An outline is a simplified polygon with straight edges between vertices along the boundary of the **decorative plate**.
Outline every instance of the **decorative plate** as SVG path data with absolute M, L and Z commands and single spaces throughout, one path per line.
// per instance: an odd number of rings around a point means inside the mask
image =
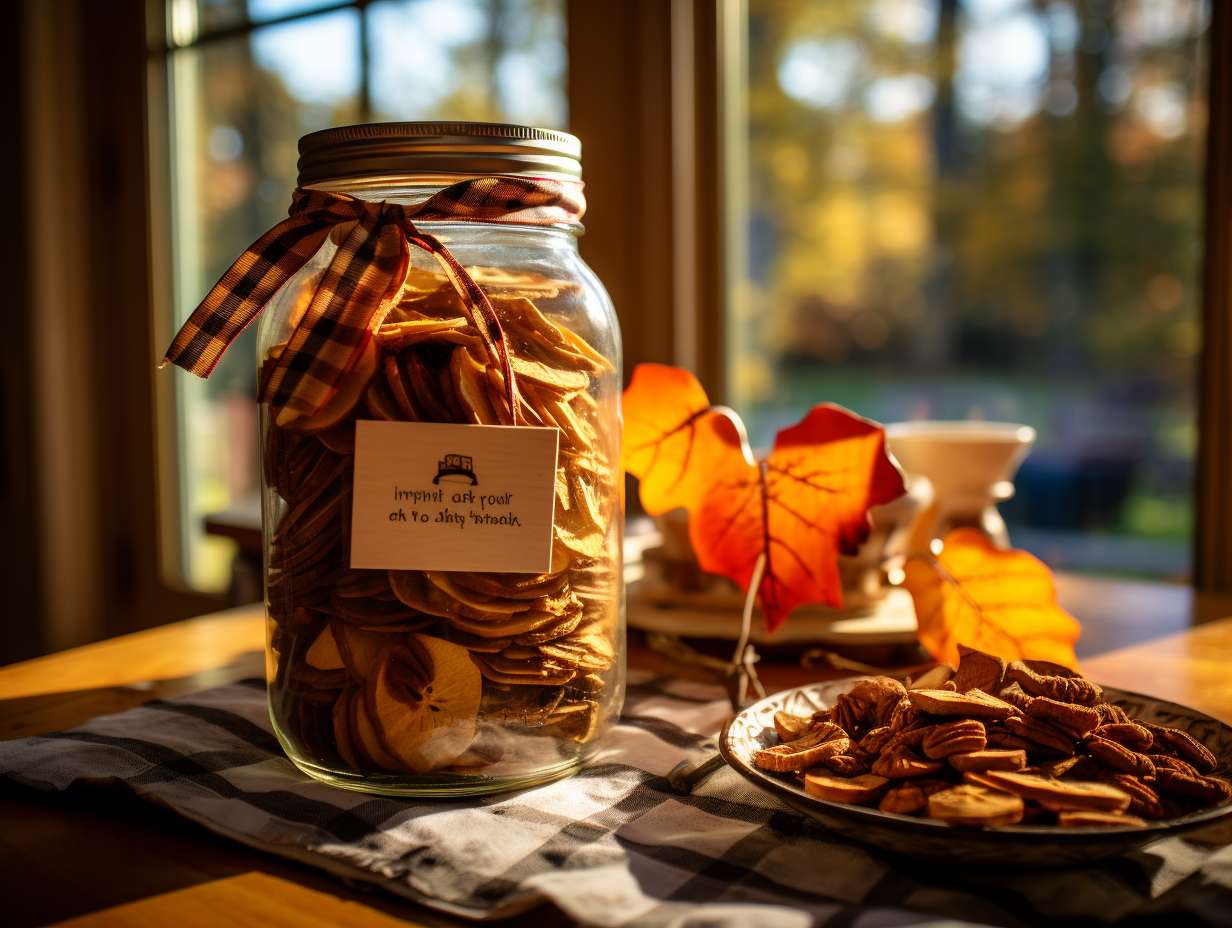
M 1123 854 L 1165 837 L 1170 837 L 1232 815 L 1232 802 L 1173 819 L 1150 822 L 1144 827 L 1109 828 L 1014 825 L 988 828 L 964 828 L 929 819 L 884 812 L 877 809 L 837 803 L 809 796 L 797 782 L 754 767 L 754 752 L 778 743 L 772 716 L 779 710 L 803 716 L 834 705 L 836 698 L 857 682 L 853 677 L 803 686 L 767 697 L 737 715 L 722 729 L 719 748 L 726 762 L 749 781 L 770 792 L 802 814 L 813 818 L 842 836 L 900 854 L 961 862 L 1043 866 L 1076 863 Z M 1215 775 L 1228 778 L 1232 769 L 1232 727 L 1198 711 L 1171 702 L 1105 686 L 1104 698 L 1121 707 L 1132 717 L 1184 729 L 1214 752 L 1220 763 Z
M 856 646 L 881 646 L 914 645 L 918 639 L 918 628 L 912 599 L 906 590 L 895 588 L 879 601 L 841 610 L 817 606 L 799 608 L 790 621 L 771 634 L 759 618 L 754 620 L 750 639 L 756 644 L 768 646 L 815 645 Z M 743 598 L 677 594 L 674 600 L 664 595 L 661 587 L 652 591 L 642 584 L 628 588 L 628 624 L 646 631 L 661 632 L 688 637 L 736 641 L 740 638 Z

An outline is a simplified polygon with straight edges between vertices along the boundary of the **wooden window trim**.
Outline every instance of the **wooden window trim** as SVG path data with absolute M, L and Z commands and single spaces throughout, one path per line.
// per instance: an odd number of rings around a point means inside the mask
M 1209 35 L 1209 114 L 1207 146 L 1204 287 L 1202 323 L 1202 350 L 1199 379 L 1198 442 L 1195 509 L 1196 524 L 1193 542 L 1193 583 L 1198 590 L 1232 593 L 1232 8 L 1225 2 L 1214 2 Z

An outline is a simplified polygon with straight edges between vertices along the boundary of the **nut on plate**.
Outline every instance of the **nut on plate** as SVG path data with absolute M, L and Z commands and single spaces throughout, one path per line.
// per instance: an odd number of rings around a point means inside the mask
M 827 757 L 847 753 L 852 744 L 839 726 L 829 722 L 821 722 L 798 739 L 758 751 L 754 757 L 754 763 L 761 768 L 778 772 L 792 772 L 820 765 Z

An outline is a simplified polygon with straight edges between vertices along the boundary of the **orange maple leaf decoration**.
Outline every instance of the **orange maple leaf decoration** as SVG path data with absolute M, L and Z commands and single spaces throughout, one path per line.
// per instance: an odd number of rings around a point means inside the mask
M 754 462 L 737 417 L 729 411 L 712 407 L 702 388 L 688 372 L 660 365 L 639 365 L 625 394 L 625 469 L 638 478 L 642 505 L 653 515 L 684 506 L 690 513 L 690 540 L 702 569 L 728 577 L 747 591 L 760 560 L 764 557 L 763 575 L 756 593 L 768 627 L 775 630 L 797 606 L 812 602 L 841 606 L 842 593 L 837 560 L 839 553 L 854 553 L 870 532 L 868 509 L 899 497 L 904 491 L 902 475 L 886 453 L 882 428 L 835 405 L 816 405 L 799 424 L 779 432 L 768 458 Z
M 957 665 L 959 643 L 1009 659 L 1044 659 L 1076 669 L 1078 661 L 1073 647 L 1081 632 L 1078 621 L 1058 605 L 1052 575 L 1047 566 L 1026 551 L 998 548 L 980 531 L 964 527 L 946 534 L 941 552 L 933 556 L 914 556 L 906 562 L 904 586 L 912 595 L 918 620 L 920 643 L 937 659 Z
M 744 458 L 747 445 L 741 423 L 729 409 L 712 406 L 702 386 L 688 370 L 657 364 L 638 364 L 622 399 L 624 424 L 622 449 L 624 470 L 639 479 L 639 497 L 646 513 L 657 516 L 679 507 L 693 512 L 710 486 L 708 476 L 718 460 L 735 453 Z

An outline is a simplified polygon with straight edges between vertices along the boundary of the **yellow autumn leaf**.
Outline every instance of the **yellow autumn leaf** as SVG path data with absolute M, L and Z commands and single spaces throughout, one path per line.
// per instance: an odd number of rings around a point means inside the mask
M 943 549 L 934 557 L 913 557 L 906 564 L 904 586 L 913 598 L 919 625 L 919 641 L 936 659 L 958 665 L 960 643 L 1007 659 L 1044 659 L 1074 668 L 1078 665 L 1074 645 L 1081 633 L 1080 623 L 1059 605 L 1050 569 L 1026 551 L 998 548 L 982 533 L 974 529 L 956 529 L 943 538 Z

